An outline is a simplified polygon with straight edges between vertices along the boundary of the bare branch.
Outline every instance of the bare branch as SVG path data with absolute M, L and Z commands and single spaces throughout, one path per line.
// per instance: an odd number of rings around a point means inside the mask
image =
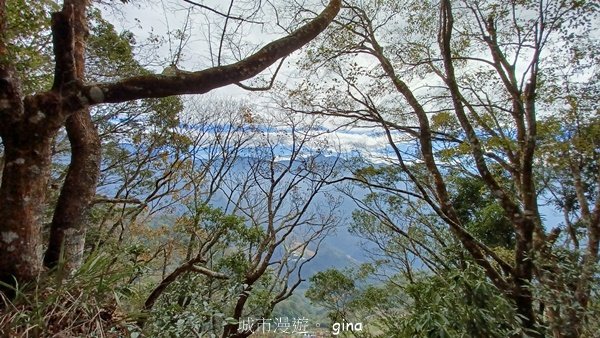
M 228 13 L 223 13 L 209 6 L 203 5 L 197 2 L 189 0 L 182 0 L 185 2 L 194 6 L 204 9 L 228 19 L 236 20 L 244 22 L 258 24 L 262 24 L 262 22 L 261 22 L 250 20 L 246 18 L 231 15 L 229 9 Z
M 97 197 L 92 200 L 92 204 L 123 204 L 141 204 L 145 202 L 143 202 L 137 199 L 119 198 L 113 198 L 105 197 L 101 196 L 103 197 Z
M 285 57 L 283 58 L 282 58 L 273 75 L 272 76 L 270 81 L 268 85 L 263 87 L 253 87 L 240 83 L 236 83 L 236 85 L 245 90 L 252 91 L 263 91 L 270 90 L 272 87 L 274 83 L 278 73 L 282 66 L 284 61 L 285 61 Z

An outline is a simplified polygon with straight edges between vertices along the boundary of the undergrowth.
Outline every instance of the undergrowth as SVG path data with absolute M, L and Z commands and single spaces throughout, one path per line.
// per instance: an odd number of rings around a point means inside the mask
M 127 282 L 131 277 L 133 267 L 117 263 L 118 258 L 105 253 L 101 253 L 89 258 L 73 276 L 66 276 L 61 265 L 54 271 L 46 273 L 35 282 L 27 285 L 10 286 L 5 284 L 2 286 L 14 290 L 14 296 L 10 299 L 0 292 L 0 337 L 124 337 L 137 336 L 137 331 L 133 323 L 135 318 L 123 308 L 122 299 L 132 297 L 135 292 Z

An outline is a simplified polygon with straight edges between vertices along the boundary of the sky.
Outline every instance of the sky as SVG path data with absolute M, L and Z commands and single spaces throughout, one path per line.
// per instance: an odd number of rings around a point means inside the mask
M 218 15 L 208 15 L 208 11 L 195 8 L 190 13 L 189 6 L 180 0 L 134 2 L 118 6 L 118 10 L 105 9 L 104 14 L 115 24 L 117 31 L 128 30 L 133 31 L 140 46 L 145 45 L 153 36 L 168 37 L 167 32 L 182 29 L 185 33 L 183 52 L 178 60 L 178 68 L 186 70 L 196 70 L 208 68 L 215 63 L 214 55 L 218 54 L 220 31 L 223 22 Z M 352 156 L 358 154 L 376 163 L 392 163 L 396 162 L 385 135 L 380 127 L 364 125 L 347 125 L 347 121 L 334 117 L 319 117 L 314 133 L 326 133 L 319 139 L 323 142 L 315 142 L 315 147 L 324 147 L 332 153 L 340 153 Z M 212 91 L 209 95 L 204 95 L 204 99 L 216 99 L 246 102 L 253 106 L 253 113 L 271 121 L 259 128 L 278 140 L 281 159 L 286 159 L 285 148 L 291 144 L 289 117 L 275 109 L 268 94 L 249 92 L 233 85 Z M 247 54 L 254 48 L 259 47 L 278 37 L 283 35 L 283 31 L 273 34 L 273 21 L 263 25 L 247 25 L 251 28 L 238 28 L 244 40 L 237 40 L 232 36 L 231 42 L 241 46 L 242 51 L 230 50 L 232 53 L 223 52 L 223 55 Z M 173 55 L 180 42 L 173 36 L 162 41 L 162 45 L 146 49 L 142 63 L 147 62 L 150 68 L 159 73 L 164 67 L 174 60 Z M 302 80 L 294 76 L 295 63 L 305 51 L 301 50 L 286 60 L 276 80 L 286 83 L 294 83 Z M 551 207 L 543 205 L 541 209 L 549 226 L 554 226 L 562 221 L 562 216 Z M 226 12 L 227 2 L 213 0 L 200 2 Z M 298 117 L 298 120 L 307 119 L 306 123 L 311 123 L 310 117 Z M 427 83 L 417 83 L 417 87 L 428 87 Z M 268 79 L 275 66 L 266 73 Z M 224 57 L 224 63 L 235 59 Z M 245 12 L 233 12 L 241 17 Z M 196 113 L 190 109 L 187 113 L 192 115 Z M 218 19 L 218 23 L 215 25 L 211 22 Z M 395 135 L 399 140 L 403 135 Z
M 185 30 L 184 47 L 177 67 L 184 70 L 197 70 L 207 68 L 214 63 L 209 54 L 218 54 L 218 40 L 221 32 L 218 28 L 224 22 L 220 16 L 205 10 L 194 8 L 181 0 L 164 0 L 162 1 L 133 1 L 115 6 L 102 8 L 104 14 L 115 26 L 117 31 L 128 30 L 134 33 L 139 47 L 138 57 L 143 64 L 147 63 L 151 69 L 158 73 L 174 59 L 173 55 L 180 43 L 173 35 L 170 40 L 168 31 Z M 358 152 L 379 162 L 389 152 L 387 140 L 381 131 L 376 128 L 338 127 L 347 122 L 332 117 L 323 120 L 321 126 L 330 132 L 322 137 L 331 145 L 330 150 L 345 153 Z M 239 45 L 241 41 L 247 52 L 285 34 L 278 28 L 278 34 L 269 33 L 274 30 L 272 19 L 263 18 L 274 13 L 267 8 L 267 12 L 258 16 L 258 20 L 265 20 L 266 24 L 247 24 L 239 30 L 244 40 L 232 40 Z M 268 94 L 251 92 L 246 91 L 235 85 L 230 85 L 213 91 L 207 96 L 211 98 L 244 101 L 259 105 L 254 113 L 268 116 L 278 115 L 268 102 Z M 277 81 L 284 83 L 293 83 L 300 80 L 293 75 L 294 64 L 304 51 L 300 50 L 286 60 L 277 77 Z M 212 0 L 198 2 L 225 12 L 228 2 Z M 276 67 L 274 64 L 261 79 L 247 81 L 246 84 L 253 84 L 258 81 L 267 82 Z M 147 41 L 155 36 L 163 37 L 162 45 L 154 44 L 147 47 Z M 242 16 L 247 13 L 233 10 L 234 15 Z M 280 11 L 281 22 L 287 21 L 284 14 Z M 235 29 L 235 23 L 228 22 L 229 29 Z M 224 54 L 232 55 L 238 52 L 233 50 Z M 276 128 L 280 131 L 288 126 L 282 125 Z M 213 20 L 218 23 L 209 25 Z M 197 113 L 190 110 L 190 114 Z
M 196 70 L 208 68 L 216 62 L 214 55 L 219 54 L 218 49 L 224 23 L 224 18 L 205 9 L 189 5 L 183 0 L 143 0 L 104 7 L 103 12 L 116 27 L 117 31 L 130 30 L 135 34 L 140 50 L 138 57 L 158 73 L 173 60 L 177 58 L 179 68 L 186 70 Z M 338 151 L 344 153 L 358 152 L 374 161 L 381 161 L 387 156 L 392 156 L 387 139 L 381 129 L 375 126 L 347 124 L 347 120 L 335 117 L 319 118 L 319 129 L 315 132 L 328 131 L 324 138 L 330 151 Z M 232 35 L 227 40 L 240 49 L 228 48 L 228 44 L 223 44 L 223 62 L 231 61 L 286 33 L 275 24 L 273 8 L 263 2 L 264 12 L 259 12 L 251 19 L 261 23 L 246 22 L 238 27 L 239 21 L 231 20 L 227 23 Z M 247 102 L 253 107 L 252 114 L 261 115 L 270 121 L 269 129 L 276 133 L 285 132 L 289 127 L 285 114 L 277 111 L 268 93 L 248 92 L 234 85 L 230 85 L 213 91 L 204 98 Z M 301 80 L 294 71 L 295 63 L 306 50 L 300 50 L 286 60 L 277 78 L 280 82 L 293 84 Z M 235 0 L 235 4 L 246 8 L 232 8 L 232 16 L 246 17 L 256 9 L 252 7 L 256 1 Z M 230 2 L 218 0 L 203 0 L 197 2 L 225 13 Z M 180 58 L 173 57 L 181 42 L 174 36 L 166 33 L 178 30 L 184 31 L 183 50 Z M 278 18 L 284 27 L 291 21 L 287 11 L 278 11 Z M 148 40 L 154 37 L 163 37 L 162 44 L 148 44 Z M 418 87 L 425 88 L 427 83 L 413 83 Z M 267 78 L 274 70 L 274 66 L 266 72 Z M 292 142 L 284 137 L 281 142 Z M 315 6 L 316 12 L 323 7 Z M 188 114 L 197 113 L 190 110 Z M 369 66 L 368 62 L 361 66 Z M 401 135 L 395 135 L 400 139 Z

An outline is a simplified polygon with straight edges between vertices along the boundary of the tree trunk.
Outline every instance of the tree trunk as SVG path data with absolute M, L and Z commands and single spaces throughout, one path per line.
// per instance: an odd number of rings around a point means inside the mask
M 100 172 L 101 150 L 101 145 L 97 130 L 94 125 L 88 108 L 83 108 L 68 117 L 65 125 L 71 146 L 71 160 L 65 180 L 57 204 L 52 222 L 48 247 L 43 263 L 48 267 L 54 267 L 62 257 L 65 263 L 65 269 L 70 272 L 78 268 L 81 264 L 85 240 L 85 220 L 90 203 L 95 195 L 96 187 Z M 66 0 L 64 13 L 69 6 L 73 13 L 68 20 L 73 27 L 72 44 L 72 67 L 74 78 L 83 79 L 85 71 L 85 46 L 88 29 L 85 12 L 89 0 Z
M 10 134 L 7 130 L 2 136 L 4 144 L 5 160 L 0 191 L 0 281 L 11 285 L 15 285 L 15 280 L 19 283 L 33 281 L 41 270 L 41 256 L 43 248 L 41 237 L 41 225 L 45 204 L 45 195 L 50 171 L 52 138 L 29 129 L 30 123 L 19 123 Z
M 57 204 L 51 226 L 49 242 L 44 261 L 45 266 L 52 268 L 63 258 L 66 271 L 70 272 L 80 267 L 85 241 L 85 220 L 88 208 L 95 194 L 97 182 L 100 173 L 101 145 L 99 137 L 88 110 L 70 116 L 66 123 L 66 127 L 71 147 L 71 162 Z
M 253 284 L 249 284 L 249 285 L 245 287 L 243 292 L 241 292 L 236 303 L 232 317 L 238 321 L 242 318 L 243 311 L 249 296 L 253 288 Z M 248 336 L 252 333 L 247 330 L 245 331 L 239 330 L 239 324 L 225 324 L 223 331 L 222 338 L 243 338 Z
M 83 241 L 82 214 L 86 209 L 93 195 L 98 175 L 98 166 L 100 159 L 99 140 L 85 109 L 91 105 L 121 102 L 144 98 L 186 94 L 199 94 L 253 77 L 280 59 L 300 48 L 313 39 L 329 25 L 341 7 L 341 0 L 332 0 L 321 14 L 289 35 L 273 41 L 252 55 L 232 65 L 209 68 L 203 71 L 173 76 L 152 75 L 135 77 L 112 83 L 87 85 L 83 82 L 85 38 L 88 33 L 85 12 L 89 0 L 65 0 L 62 11 L 52 14 L 52 31 L 55 62 L 54 82 L 51 90 L 23 98 L 14 64 L 14 55 L 8 54 L 6 30 L 6 1 L 0 0 L 0 135 L 4 144 L 4 163 L 0 195 L 0 280 L 12 284 L 30 281 L 35 278 L 41 269 L 41 218 L 45 209 L 45 194 L 50 173 L 52 138 L 70 115 L 68 131 L 73 150 L 72 163 L 58 203 L 58 209 L 53 221 L 51 240 L 46 265 L 55 265 L 63 248 L 71 261 L 79 255 Z

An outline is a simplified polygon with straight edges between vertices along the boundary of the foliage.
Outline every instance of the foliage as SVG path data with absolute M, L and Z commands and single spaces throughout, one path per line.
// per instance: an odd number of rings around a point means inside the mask
M 64 194 L 83 193 L 80 211 L 69 210 L 67 220 L 80 217 L 86 221 L 58 230 L 62 257 L 67 256 L 67 245 L 81 244 L 86 262 L 109 272 L 93 279 L 102 290 L 88 292 L 87 265 L 66 280 L 72 288 L 56 288 L 42 280 L 33 280 L 30 288 L 17 291 L 19 298 L 4 298 L 12 312 L 3 313 L 2 322 L 11 335 L 27 334 L 29 321 L 34 335 L 90 336 L 139 334 L 186 336 L 198 332 L 227 336 L 238 334 L 237 323 L 243 315 L 267 316 L 275 305 L 291 296 L 302 279 L 301 268 L 313 258 L 323 237 L 336 222 L 334 201 L 328 210 L 319 210 L 311 205 L 334 170 L 303 155 L 310 144 L 316 144 L 310 127 L 295 131 L 298 120 L 286 120 L 293 132 L 260 133 L 250 107 L 227 100 L 188 101 L 185 109 L 180 97 L 144 97 L 99 107 L 82 92 L 85 84 L 118 83 L 124 78 L 149 77 L 151 90 L 157 89 L 153 82 L 165 80 L 169 76 L 155 74 L 141 65 L 140 47 L 130 31 L 119 32 L 91 2 L 65 2 L 63 8 L 55 1 L 36 2 L 31 8 L 27 2 L 17 0 L 7 3 L 7 28 L 4 32 L 4 2 L 0 11 L 3 32 L 0 44 L 3 77 L 6 65 L 16 64 L 17 68 L 3 84 L 21 81 L 25 93 L 11 92 L 27 113 L 32 112 L 28 105 L 43 96 L 60 98 L 60 108 L 45 106 L 36 109 L 36 118 L 21 120 L 22 114 L 9 121 L 20 125 L 5 132 L 9 115 L 16 112 L 2 105 L 2 145 L 0 158 L 3 170 L 5 155 L 12 155 L 10 131 L 47 142 L 46 151 L 33 151 L 41 162 L 37 169 L 39 200 L 33 202 L 45 215 L 19 225 L 19 231 L 28 227 L 35 236 L 41 233 L 42 222 L 49 222 L 55 235 L 57 215 Z M 247 67 L 252 73 L 268 66 L 284 55 L 264 63 L 272 53 L 279 55 L 289 40 L 263 55 Z M 25 265 L 45 279 L 46 273 L 39 270 L 39 251 L 47 240 L 41 236 L 22 243 L 40 242 L 34 254 L 22 254 L 35 260 Z M 107 312 L 118 300 L 120 315 L 137 323 L 130 327 L 109 321 Z M 282 163 L 275 154 L 278 140 L 291 141 L 292 160 Z M 84 164 L 82 179 L 74 185 L 66 184 L 78 161 Z M 223 43 L 230 38 L 227 18 L 217 56 L 219 64 L 230 57 L 222 53 Z M 2 245 L 12 242 L 12 234 L 2 222 Z M 80 103 L 62 106 L 69 90 L 79 91 L 73 98 Z M 38 118 L 56 121 L 38 124 L 30 134 L 25 124 L 39 122 Z M 172 36 L 181 40 L 180 50 L 188 37 L 185 29 Z M 263 15 L 250 1 L 249 18 Z M 2 269 L 2 278 L 21 277 Z M 60 266 L 57 275 L 68 275 L 66 264 Z M 16 143 L 24 147 L 35 147 L 37 141 Z M 100 170 L 100 183 L 96 190 L 95 171 Z M 64 77 L 85 75 L 63 84 Z M 89 115 L 91 122 L 84 126 L 77 124 Z M 246 70 L 233 73 L 245 81 Z M 233 169 L 244 165 L 248 170 L 240 174 Z M 13 210 L 3 202 L 0 211 Z M 5 179 L 0 189 L 10 190 Z M 62 326 L 53 325 L 57 315 Z M 236 46 L 235 62 L 241 56 Z M 37 127 L 49 129 L 38 134 Z M 125 269 L 122 275 L 111 270 Z M 1 292 L 11 286 L 3 283 Z M 48 184 L 50 193 L 42 193 Z M 178 63 L 181 50 L 174 57 Z M 263 184 L 272 184 L 264 191 Z M 337 12 L 334 5 L 328 11 Z
M 304 59 L 307 78 L 289 91 L 291 102 L 280 104 L 287 109 L 334 116 L 359 127 L 379 128 L 389 146 L 371 155 L 382 163 L 353 167 L 353 181 L 367 191 L 363 197 L 352 196 L 352 187 L 346 190 L 359 207 L 352 230 L 376 245 L 370 249 L 375 259 L 390 262 L 386 276 L 398 273 L 412 282 L 420 268 L 435 277 L 464 272 L 468 264 L 477 264 L 486 277 L 470 277 L 495 285 L 487 290 L 511 305 L 519 316 L 517 335 L 577 337 L 583 323 L 598 316 L 585 310 L 592 302 L 600 236 L 597 123 L 598 119 L 598 20 L 600 7 L 595 1 L 454 1 L 424 2 L 408 1 L 347 1 L 340 19 Z M 536 290 L 555 289 L 554 297 L 537 297 Z M 568 282 L 576 270 L 580 276 L 579 282 Z M 558 212 L 565 216 L 562 221 L 548 215 Z M 552 304 L 561 294 L 559 308 Z
M 480 268 L 470 263 L 464 270 L 455 270 L 442 274 L 433 276 L 425 274 L 406 287 L 406 295 L 409 299 L 405 315 L 397 319 L 401 327 L 398 337 L 508 337 L 519 332 L 519 319 L 511 303 L 497 293 L 495 287 L 485 279 Z
M 117 337 L 128 336 L 135 328 L 127 303 L 136 297 L 136 290 L 126 282 L 135 270 L 135 266 L 127 263 L 127 253 L 111 252 L 106 251 L 89 257 L 74 276 L 65 276 L 61 265 L 55 271 L 32 284 L 20 285 L 15 289 L 16 297 L 9 299 L 3 295 L 0 307 L 0 335 L 14 337 L 52 337 L 57 336 L 80 337 Z
M 236 299 L 239 293 L 244 291 L 240 283 L 216 283 L 196 274 L 191 274 L 177 281 L 163 296 L 161 300 L 152 310 L 147 319 L 147 323 L 144 327 L 144 336 L 171 336 L 175 337 L 204 335 L 211 336 L 216 336 L 223 330 L 223 326 L 230 322 L 238 321 L 226 315 L 232 311 L 230 306 Z
M 232 2 L 226 15 L 204 4 L 194 5 L 206 11 L 209 60 L 218 67 L 199 73 L 176 69 L 191 35 L 188 26 L 168 33 L 171 66 L 159 76 L 145 67 L 135 35 L 118 31 L 93 4 L 81 19 L 89 24 L 89 35 L 74 28 L 74 4 L 61 9 L 56 1 L 8 0 L 0 11 L 2 23 L 0 100 L 1 166 L 4 173 L 22 175 L 2 182 L 0 212 L 10 214 L 17 205 L 30 219 L 20 223 L 18 215 L 0 218 L 4 255 L 13 255 L 15 245 L 27 244 L 34 258 L 44 242 L 37 239 L 18 241 L 14 231 L 36 234 L 55 214 L 59 191 L 80 150 L 70 122 L 89 113 L 93 124 L 83 128 L 99 136 L 102 162 L 84 161 L 101 171 L 100 184 L 89 182 L 90 201 L 75 216 L 86 215 L 79 237 L 87 236 L 83 252 L 85 263 L 72 277 L 63 262 L 28 285 L 1 285 L 17 295 L 12 299 L 1 293 L 0 336 L 249 336 L 237 326 L 245 316 L 267 317 L 275 313 L 295 315 L 310 308 L 292 302 L 322 241 L 337 224 L 339 200 L 327 189 L 332 181 L 353 183 L 341 190 L 357 204 L 350 230 L 368 241 L 373 262 L 354 269 L 319 271 L 304 296 L 327 311 L 331 322 L 368 322 L 369 329 L 352 335 L 370 337 L 496 337 L 517 336 L 594 337 L 599 335 L 598 250 L 600 239 L 600 108 L 598 22 L 600 7 L 595 1 L 530 0 L 505 2 L 492 0 L 432 1 L 343 1 L 342 14 L 299 62 L 301 74 L 276 111 L 245 102 L 181 99 L 167 94 L 203 93 L 218 86 L 242 81 L 308 42 L 333 19 L 336 6 L 293 48 L 288 46 L 303 32 L 302 28 L 244 61 L 244 54 L 253 47 L 239 38 L 272 8 L 278 19 L 260 23 L 261 28 L 290 25 L 313 11 L 302 2 L 278 6 L 254 1 Z M 323 160 L 332 146 L 321 138 L 330 121 L 314 117 L 319 114 L 344 119 L 340 124 L 378 129 L 389 143 L 376 160 L 352 163 L 350 176 L 337 180 L 338 158 Z M 73 58 L 74 38 L 85 38 L 85 76 L 61 83 Z M 18 166 L 32 162 L 25 180 Z M 19 77 L 24 95 L 10 86 Z M 60 34 L 61 17 L 71 29 Z M 545 216 L 552 211 L 564 215 L 562 220 Z M 98 106 L 106 97 L 119 103 Z M 34 264 L 15 265 L 29 268 L 37 276 Z M 18 201 L 11 195 L 20 188 Z
M 484 182 L 475 178 L 462 176 L 458 174 L 449 176 L 449 183 L 450 189 L 454 190 L 452 200 L 454 206 L 462 223 L 469 232 L 474 236 L 490 247 L 494 248 L 498 247 L 506 249 L 510 249 L 514 248 L 514 234 L 512 230 L 512 226 L 505 216 L 501 207 L 495 199 L 486 191 Z
M 342 271 L 332 269 L 319 272 L 310 277 L 311 286 L 304 295 L 313 302 L 317 302 L 321 305 L 330 310 L 329 317 L 332 322 L 341 321 L 348 318 L 346 309 L 350 302 L 355 296 L 357 291 L 355 287 L 353 279 L 348 275 L 352 275 L 352 271 Z
M 33 3 L 23 0 L 11 0 L 6 3 L 8 27 L 6 39 L 10 42 L 9 49 L 10 57 L 17 59 L 17 71 L 21 74 L 24 93 L 30 94 L 40 89 L 46 89 L 51 86 L 52 76 L 52 49 L 50 31 L 50 12 L 58 9 L 57 3 L 52 0 L 37 1 Z

